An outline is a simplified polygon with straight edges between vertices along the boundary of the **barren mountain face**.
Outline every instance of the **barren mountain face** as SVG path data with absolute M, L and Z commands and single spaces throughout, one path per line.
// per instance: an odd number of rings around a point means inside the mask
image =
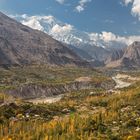
M 133 68 L 139 68 L 140 66 L 140 42 L 135 41 L 134 43 L 129 46 L 125 49 L 123 54 L 122 57 L 121 57 L 118 59 L 114 61 L 112 61 L 106 65 L 108 66 L 106 67 L 118 67 Z
M 49 64 L 64 65 L 68 64 L 73 65 L 86 65 L 87 63 L 80 58 L 71 50 L 68 47 L 57 41 L 48 35 L 40 31 L 31 29 L 31 28 L 25 26 L 12 19 L 1 13 L 0 14 L 0 65 L 16 65 L 37 64 Z

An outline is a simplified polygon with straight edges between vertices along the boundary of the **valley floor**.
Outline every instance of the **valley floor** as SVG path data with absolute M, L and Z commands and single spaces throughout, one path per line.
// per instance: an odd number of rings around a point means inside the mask
M 66 84 L 68 80 L 81 80 L 86 79 L 91 82 L 93 82 L 96 86 L 86 89 L 81 89 L 73 91 L 68 92 L 64 94 L 50 97 L 45 97 L 34 99 L 27 100 L 19 99 L 12 97 L 12 95 L 1 93 L 0 97 L 1 101 L 0 112 L 0 139 L 5 140 L 140 140 L 140 106 L 139 102 L 140 98 L 140 72 L 122 72 L 111 74 L 112 77 L 109 77 L 95 70 L 77 69 L 59 69 L 55 71 L 59 74 L 56 75 L 60 82 L 61 77 Z M 36 69 L 36 78 L 31 76 L 28 72 L 26 67 L 23 74 L 24 74 L 26 70 L 26 82 L 33 81 L 43 80 L 44 82 L 46 81 Z M 14 70 L 6 71 L 0 73 L 1 75 L 5 76 L 5 81 L 7 81 L 7 73 L 9 77 L 17 76 L 14 74 L 15 68 Z M 107 86 L 98 86 L 103 84 L 105 80 L 109 85 L 111 78 L 112 80 L 112 84 L 115 80 L 116 86 L 109 86 L 109 89 L 103 88 Z M 52 72 L 46 72 L 45 74 L 53 76 Z M 8 83 L 4 82 L 5 86 L 7 91 Z M 20 84 L 19 80 L 15 79 L 16 83 Z M 4 86 L 1 91 L 5 92 Z M 21 80 L 21 77 L 17 78 Z M 12 82 L 10 86 L 13 86 Z M 2 82 L 3 80 L 3 76 L 1 81 Z
M 116 93 L 115 90 L 116 89 L 120 89 L 128 87 L 134 83 L 135 82 L 139 80 L 140 80 L 139 78 L 132 78 L 131 76 L 122 74 L 118 74 L 114 76 L 111 78 L 115 81 L 116 85 L 114 88 L 115 89 L 111 89 L 108 91 Z M 54 103 L 59 101 L 63 98 L 64 94 L 59 94 L 61 95 L 58 95 L 50 97 L 40 98 L 26 100 L 29 102 L 34 103 L 32 104 L 37 104 L 42 103 L 40 104 L 45 103 Z M 125 81 L 126 79 L 130 79 L 132 80 L 128 82 L 127 80 L 127 82 Z M 77 78 L 80 79 L 84 77 L 79 77 L 81 78 Z M 89 76 L 88 79 L 90 79 Z M 87 80 L 87 77 L 86 78 Z M 119 94 L 119 91 L 118 92 Z

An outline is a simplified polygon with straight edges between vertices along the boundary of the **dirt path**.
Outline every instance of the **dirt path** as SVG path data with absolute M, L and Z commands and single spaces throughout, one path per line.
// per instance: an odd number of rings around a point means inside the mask
M 115 89 L 119 89 L 127 87 L 128 87 L 133 83 L 128 82 L 124 82 L 122 79 L 118 78 L 116 76 L 111 78 L 115 81 L 116 84 Z
M 40 98 L 32 99 L 28 100 L 28 102 L 31 102 L 35 104 L 44 103 L 54 103 L 60 101 L 64 95 L 59 95 L 51 97 Z
M 115 76 L 111 78 L 116 82 L 116 84 L 115 89 L 119 89 L 123 88 L 128 87 L 134 83 L 135 82 L 139 80 L 140 80 L 139 76 L 138 78 L 136 77 L 131 77 L 130 75 L 122 74 L 118 74 Z

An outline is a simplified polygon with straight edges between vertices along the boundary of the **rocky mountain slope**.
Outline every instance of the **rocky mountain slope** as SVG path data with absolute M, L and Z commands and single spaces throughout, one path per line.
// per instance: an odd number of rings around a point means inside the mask
M 68 64 L 69 65 L 76 65 L 83 66 L 88 65 L 87 62 L 83 61 L 81 58 L 65 45 L 57 41 L 48 35 L 40 31 L 36 30 L 34 30 L 28 27 L 23 25 L 12 19 L 2 13 L 0 13 L 0 65 L 16 65 L 37 64 L 47 64 L 64 65 Z
M 112 54 L 112 50 L 107 50 L 103 48 L 95 46 L 93 46 L 86 44 L 81 44 L 81 46 L 79 47 L 72 46 L 72 45 L 70 46 L 68 46 L 82 58 L 92 63 L 93 62 L 100 61 L 98 62 L 103 62 Z
M 140 42 L 136 41 L 134 43 L 127 47 L 124 51 L 125 52 L 120 53 L 120 55 L 119 54 L 118 59 L 116 59 L 107 64 L 107 67 L 111 67 L 115 68 L 116 67 L 127 68 L 131 69 L 132 68 L 140 68 Z M 122 54 L 122 57 L 119 56 L 121 56 Z
M 120 49 L 116 50 L 112 50 L 112 52 L 110 53 L 105 61 L 105 64 L 112 63 L 110 62 L 115 61 L 121 58 L 122 58 L 122 57 L 124 54 L 125 49 Z
M 111 33 L 108 33 L 104 32 L 100 34 L 84 32 L 77 29 L 73 26 L 69 24 L 61 22 L 59 20 L 52 16 L 35 16 L 21 15 L 18 15 L 14 16 L 14 18 L 19 21 L 23 24 L 28 26 L 34 29 L 40 30 L 48 34 L 57 40 L 64 43 L 74 47 L 74 49 L 73 50 L 80 56 L 85 59 L 89 61 L 91 61 L 96 60 L 93 62 L 98 61 L 102 61 L 107 59 L 109 54 L 112 52 L 112 48 L 116 49 L 125 47 L 126 45 L 125 41 L 119 41 L 115 40 L 116 36 Z M 114 40 L 111 40 L 111 38 L 114 38 Z

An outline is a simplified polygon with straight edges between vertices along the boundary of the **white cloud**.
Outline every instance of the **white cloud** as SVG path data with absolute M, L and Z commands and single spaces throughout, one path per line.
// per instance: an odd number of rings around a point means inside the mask
M 106 48 L 111 46 L 115 48 L 116 47 L 121 47 L 119 48 L 124 47 L 125 47 L 131 44 L 135 41 L 140 41 L 140 36 L 126 36 L 128 37 L 120 36 L 116 35 L 110 32 L 107 32 L 103 31 L 103 32 L 99 34 L 100 33 L 93 33 L 89 34 L 91 41 L 92 39 L 94 43 L 98 46 L 102 46 Z
M 64 4 L 65 0 L 56 0 L 56 2 L 58 2 L 60 4 Z
M 32 17 L 32 20 L 27 20 L 29 21 L 23 20 L 22 23 L 23 24 L 33 28 L 34 29 L 35 29 L 39 30 L 44 31 L 43 25 L 42 27 L 38 20 L 36 20 L 36 17 Z
M 83 11 L 84 11 L 84 7 L 83 7 L 80 5 L 79 4 L 76 8 L 76 9 L 79 13 Z
M 73 26 L 68 24 L 64 25 L 65 26 L 61 26 L 57 24 L 51 29 L 51 33 L 68 33 L 73 30 Z
M 87 3 L 93 1 L 91 0 L 80 0 L 79 3 L 80 4 L 75 7 L 76 11 L 80 13 L 81 12 L 85 10 L 85 6 Z
M 126 6 L 130 3 L 132 4 L 131 12 L 133 16 L 138 17 L 139 21 L 140 19 L 140 0 L 123 0 L 123 1 Z
M 133 0 L 123 0 L 124 3 L 127 7 L 128 4 L 133 2 Z

